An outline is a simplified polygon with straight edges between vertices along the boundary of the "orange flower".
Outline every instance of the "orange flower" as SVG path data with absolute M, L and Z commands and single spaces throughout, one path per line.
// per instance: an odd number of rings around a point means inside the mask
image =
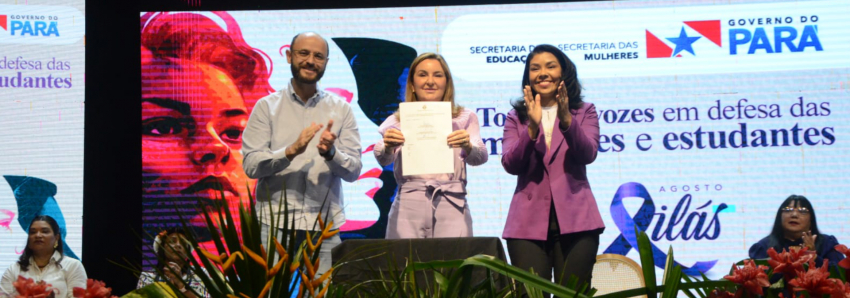
M 789 251 L 784 249 L 783 248 L 782 253 L 777 253 L 774 248 L 770 247 L 767 252 L 769 256 L 768 263 L 773 269 L 775 273 L 782 273 L 786 280 L 794 279 L 797 271 L 804 271 L 804 265 L 814 258 L 814 254 L 808 253 L 808 247 L 803 247 L 802 249 Z
M 226 253 L 222 253 L 221 255 L 216 255 L 206 250 L 201 248 L 196 249 L 202 254 L 209 260 L 214 263 L 222 265 L 221 267 L 224 274 L 226 274 L 230 268 L 231 268 L 237 257 L 244 260 L 242 253 L 238 251 L 233 253 L 228 257 Z
M 272 285 L 274 280 L 273 279 L 269 279 L 258 297 L 266 297 L 266 295 L 269 291 L 271 286 Z
M 846 246 L 842 244 L 838 244 L 840 245 L 835 246 L 835 250 L 845 255 L 846 257 L 838 263 L 838 267 L 839 266 L 846 269 L 850 269 L 850 249 Z
M 735 268 L 733 274 L 725 276 L 724 278 L 739 285 L 749 293 L 761 296 L 763 295 L 763 288 L 770 286 L 766 272 L 765 271 L 769 269 L 767 266 L 761 265 L 756 266 L 755 262 L 752 260 L 745 260 L 743 268 Z
M 111 295 L 112 289 L 105 286 L 104 282 L 91 279 L 87 279 L 87 288 L 83 289 L 78 287 L 73 288 L 73 297 L 78 298 L 117 298 L 117 296 Z
M 263 267 L 267 275 L 269 271 L 268 266 L 268 265 L 265 259 L 259 255 L 255 253 L 249 249 L 244 245 L 242 245 L 242 249 L 247 253 L 250 258 Z
M 226 260 L 222 266 L 222 272 L 226 274 L 230 268 L 231 268 L 237 257 L 243 260 L 245 259 L 241 253 L 242 252 L 237 251 L 230 255 L 230 257 Z
M 33 279 L 29 278 L 24 278 L 23 276 L 19 276 L 17 281 L 13 282 L 13 286 L 18 293 L 17 298 L 44 298 L 50 296 L 54 292 L 50 284 L 40 281 L 36 283 Z
M 834 288 L 843 286 L 839 279 L 829 279 L 830 273 L 828 269 L 828 260 L 824 259 L 823 265 L 819 268 L 816 267 L 814 260 L 809 260 L 809 267 L 807 271 L 797 271 L 797 277 L 789 281 L 789 285 L 793 286 L 794 292 L 807 291 L 810 296 L 816 298 L 822 297 L 823 295 L 833 293 L 836 289 Z

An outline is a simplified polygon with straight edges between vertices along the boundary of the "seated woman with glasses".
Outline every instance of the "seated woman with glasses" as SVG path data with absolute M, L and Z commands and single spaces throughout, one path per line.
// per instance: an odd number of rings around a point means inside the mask
M 782 204 L 777 212 L 773 228 L 771 234 L 759 241 L 750 248 L 749 255 L 751 259 L 764 259 L 768 258 L 767 250 L 772 247 L 778 252 L 784 250 L 794 250 L 807 247 L 809 251 L 815 253 L 817 266 L 821 266 L 824 259 L 828 259 L 830 266 L 834 266 L 844 258 L 843 254 L 835 250 L 835 246 L 839 244 L 834 236 L 821 233 L 818 228 L 814 209 L 808 199 L 803 196 L 791 195 Z

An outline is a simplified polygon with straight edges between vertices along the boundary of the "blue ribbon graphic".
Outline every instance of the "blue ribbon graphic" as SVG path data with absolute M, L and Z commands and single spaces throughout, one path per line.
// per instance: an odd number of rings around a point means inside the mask
M 59 226 L 65 255 L 75 259 L 80 259 L 71 249 L 66 242 L 67 237 L 66 224 L 63 214 L 55 198 L 58 189 L 56 185 L 49 181 L 34 177 L 28 176 L 3 175 L 12 189 L 18 206 L 18 221 L 25 232 L 28 232 L 32 220 L 37 216 L 42 215 L 52 216 Z
M 604 253 L 611 253 L 625 255 L 633 248 L 638 247 L 635 226 L 641 231 L 646 231 L 650 224 L 655 212 L 655 207 L 651 197 L 646 189 L 642 184 L 634 182 L 629 182 L 620 186 L 615 195 L 611 203 L 610 212 L 613 220 L 621 233 L 609 246 Z M 692 266 L 688 267 L 674 261 L 675 264 L 681 267 L 683 273 L 692 276 L 699 275 L 708 271 L 716 264 L 718 260 L 697 262 Z M 644 202 L 633 218 L 628 213 L 623 204 L 622 200 L 629 197 L 634 197 L 643 198 Z M 659 268 L 664 268 L 666 264 L 667 255 L 652 243 L 651 246 L 654 262 Z

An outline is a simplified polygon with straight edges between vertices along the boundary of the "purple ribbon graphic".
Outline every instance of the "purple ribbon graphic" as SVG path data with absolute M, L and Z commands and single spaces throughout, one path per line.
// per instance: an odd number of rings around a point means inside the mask
M 615 194 L 611 204 L 610 211 L 613 220 L 621 233 L 606 249 L 604 253 L 613 253 L 622 255 L 626 255 L 631 249 L 637 247 L 636 231 L 635 227 L 641 231 L 646 231 L 650 224 L 655 212 L 655 207 L 651 197 L 646 189 L 642 184 L 634 182 L 629 182 L 620 186 Z M 674 261 L 674 263 L 682 268 L 682 272 L 688 275 L 695 276 L 708 271 L 716 264 L 718 260 L 697 262 L 692 266 L 688 267 Z M 644 202 L 633 218 L 628 213 L 623 204 L 622 200 L 629 197 L 635 197 L 644 199 Z M 652 243 L 651 246 L 654 262 L 658 268 L 664 268 L 666 264 L 667 255 Z

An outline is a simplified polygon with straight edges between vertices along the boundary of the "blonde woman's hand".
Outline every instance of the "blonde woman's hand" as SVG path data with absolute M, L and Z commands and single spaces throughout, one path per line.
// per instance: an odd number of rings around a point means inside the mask
M 394 128 L 390 128 L 384 133 L 383 138 L 384 145 L 388 148 L 392 148 L 403 145 L 405 141 L 403 134 L 398 130 Z
M 466 130 L 460 129 L 461 130 L 456 130 L 451 133 L 447 138 L 447 142 L 450 147 L 455 148 L 461 148 L 467 153 L 472 150 L 472 146 L 470 136 Z

